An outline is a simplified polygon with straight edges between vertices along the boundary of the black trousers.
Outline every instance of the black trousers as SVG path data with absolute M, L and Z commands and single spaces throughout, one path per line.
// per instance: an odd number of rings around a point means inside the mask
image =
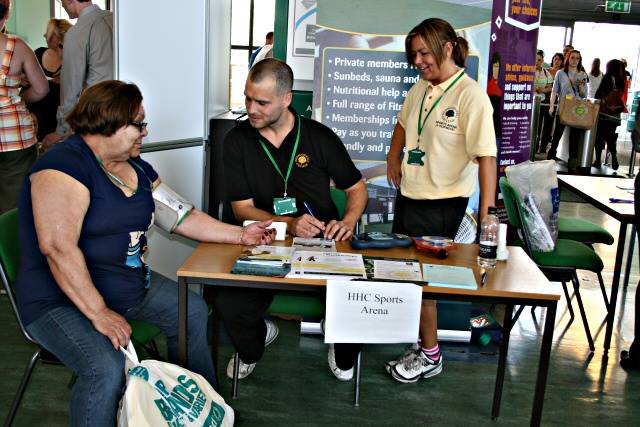
M 247 364 L 254 363 L 260 360 L 264 352 L 264 344 L 266 336 L 266 326 L 263 318 L 273 299 L 275 292 L 266 290 L 247 288 L 224 288 L 217 291 L 216 308 L 236 350 L 239 354 L 241 360 Z
M 629 351 L 629 356 L 636 361 L 640 362 L 640 283 L 639 283 L 636 290 L 635 299 L 635 303 L 634 336 L 634 340 L 631 345 Z M 636 217 L 640 212 L 640 174 L 637 174 L 635 180 L 635 186 L 634 196 Z M 640 230 L 640 222 L 637 221 L 635 229 Z
M 37 145 L 25 149 L 5 152 L 0 152 L 0 214 L 10 210 L 18 206 L 19 199 L 26 176 L 37 158 Z
M 546 152 L 547 147 L 551 140 L 552 135 L 553 123 L 554 119 L 549 114 L 550 106 L 541 106 L 539 114 L 538 127 L 537 131 L 539 144 L 536 150 L 542 153 Z
M 426 235 L 447 237 L 453 239 L 459 228 L 465 213 L 468 202 L 468 198 L 464 197 L 459 197 L 434 200 L 416 200 L 403 196 L 399 190 L 396 197 L 396 204 L 394 212 L 394 220 L 392 228 L 393 232 L 413 236 L 422 236 Z
M 216 308 L 236 350 L 241 360 L 247 364 L 258 362 L 262 358 L 265 349 L 264 344 L 266 336 L 266 326 L 263 319 L 274 298 L 275 291 L 246 288 L 239 289 L 233 288 L 224 288 L 217 291 Z M 351 369 L 363 345 L 356 344 L 335 344 L 336 363 L 342 370 Z
M 584 130 L 575 128 L 569 127 L 569 159 L 577 159 L 581 139 L 584 134 Z M 566 126 L 560 122 L 559 114 L 556 114 L 555 119 L 555 128 L 553 134 L 551 145 L 547 158 L 550 159 L 555 158 L 560 139 L 562 138 Z
M 617 152 L 616 149 L 617 138 L 618 136 L 615 132 L 620 123 L 619 122 L 602 118 L 598 118 L 598 123 L 595 141 L 594 144 L 596 150 L 602 151 L 605 147 L 605 143 L 608 150 L 611 154 L 615 156 Z

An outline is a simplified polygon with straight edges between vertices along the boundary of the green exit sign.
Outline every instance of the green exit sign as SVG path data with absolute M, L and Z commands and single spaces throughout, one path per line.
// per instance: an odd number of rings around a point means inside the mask
M 630 13 L 631 0 L 623 0 L 615 1 L 607 0 L 605 7 L 605 12 L 618 13 Z

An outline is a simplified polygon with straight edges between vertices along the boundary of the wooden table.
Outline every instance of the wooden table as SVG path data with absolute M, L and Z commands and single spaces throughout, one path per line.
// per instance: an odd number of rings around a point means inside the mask
M 497 267 L 490 273 L 487 283 L 475 290 L 423 286 L 424 298 L 506 304 L 503 333 L 493 399 L 492 418 L 498 418 L 503 385 L 514 305 L 531 305 L 547 307 L 531 419 L 531 426 L 540 425 L 557 305 L 560 295 L 521 248 L 509 247 L 510 256 L 508 262 L 499 262 Z M 230 274 L 231 269 L 241 250 L 240 246 L 217 244 L 200 244 L 194 252 L 178 270 L 179 300 L 179 354 L 181 365 L 187 366 L 187 288 L 189 284 L 198 284 L 231 287 L 241 287 L 304 292 L 324 292 L 326 284 L 325 280 L 299 279 L 289 279 Z M 361 251 L 352 250 L 346 242 L 337 242 L 337 251 L 359 253 L 374 256 L 417 259 L 423 263 L 455 265 L 471 267 L 474 271 L 480 284 L 480 271 L 476 259 L 478 251 L 477 245 L 457 245 L 447 260 L 439 260 L 414 248 L 376 249 Z M 359 384 L 355 384 L 357 394 Z
M 576 194 L 597 208 L 620 222 L 611 292 L 607 317 L 607 325 L 604 345 L 605 357 L 610 347 L 615 317 L 622 264 L 625 250 L 625 241 L 628 224 L 635 224 L 634 203 L 611 203 L 610 198 L 633 200 L 633 195 L 620 188 L 634 188 L 634 179 L 568 175 L 560 175 L 558 179 L 560 186 L 567 189 Z M 629 247 L 625 272 L 625 287 L 628 282 L 632 259 L 633 247 L 635 243 L 635 233 L 632 232 Z

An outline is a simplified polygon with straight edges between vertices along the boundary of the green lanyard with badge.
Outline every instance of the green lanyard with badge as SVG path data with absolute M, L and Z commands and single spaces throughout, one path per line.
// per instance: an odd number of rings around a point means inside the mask
M 274 197 L 273 202 L 273 209 L 275 214 L 278 215 L 295 214 L 297 211 L 296 201 L 295 197 L 287 197 L 287 191 L 288 181 L 290 177 L 300 138 L 301 119 L 299 116 L 297 122 L 297 133 L 295 142 L 289 163 L 286 176 L 284 176 L 265 143 L 261 137 L 259 139 L 261 145 L 267 156 L 280 176 L 284 179 L 284 194 L 282 198 Z
M 425 128 L 426 122 L 432 112 L 439 103 L 443 97 L 458 81 L 464 74 L 463 70 L 457 78 L 452 82 L 436 100 L 431 107 L 424 118 L 421 117 L 424 109 L 424 103 L 427 93 L 426 89 L 421 102 L 418 123 L 418 136 L 416 148 L 408 151 L 407 165 L 424 166 L 424 162 L 423 158 L 426 154 L 426 152 L 420 149 L 420 143 L 422 134 Z

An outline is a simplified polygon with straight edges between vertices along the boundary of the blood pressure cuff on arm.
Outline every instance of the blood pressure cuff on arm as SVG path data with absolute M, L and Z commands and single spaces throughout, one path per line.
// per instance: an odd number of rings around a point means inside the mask
M 157 226 L 166 231 L 173 232 L 184 220 L 191 212 L 194 207 L 192 204 L 165 184 L 161 183 L 152 192 L 155 205 L 155 210 L 154 221 Z

